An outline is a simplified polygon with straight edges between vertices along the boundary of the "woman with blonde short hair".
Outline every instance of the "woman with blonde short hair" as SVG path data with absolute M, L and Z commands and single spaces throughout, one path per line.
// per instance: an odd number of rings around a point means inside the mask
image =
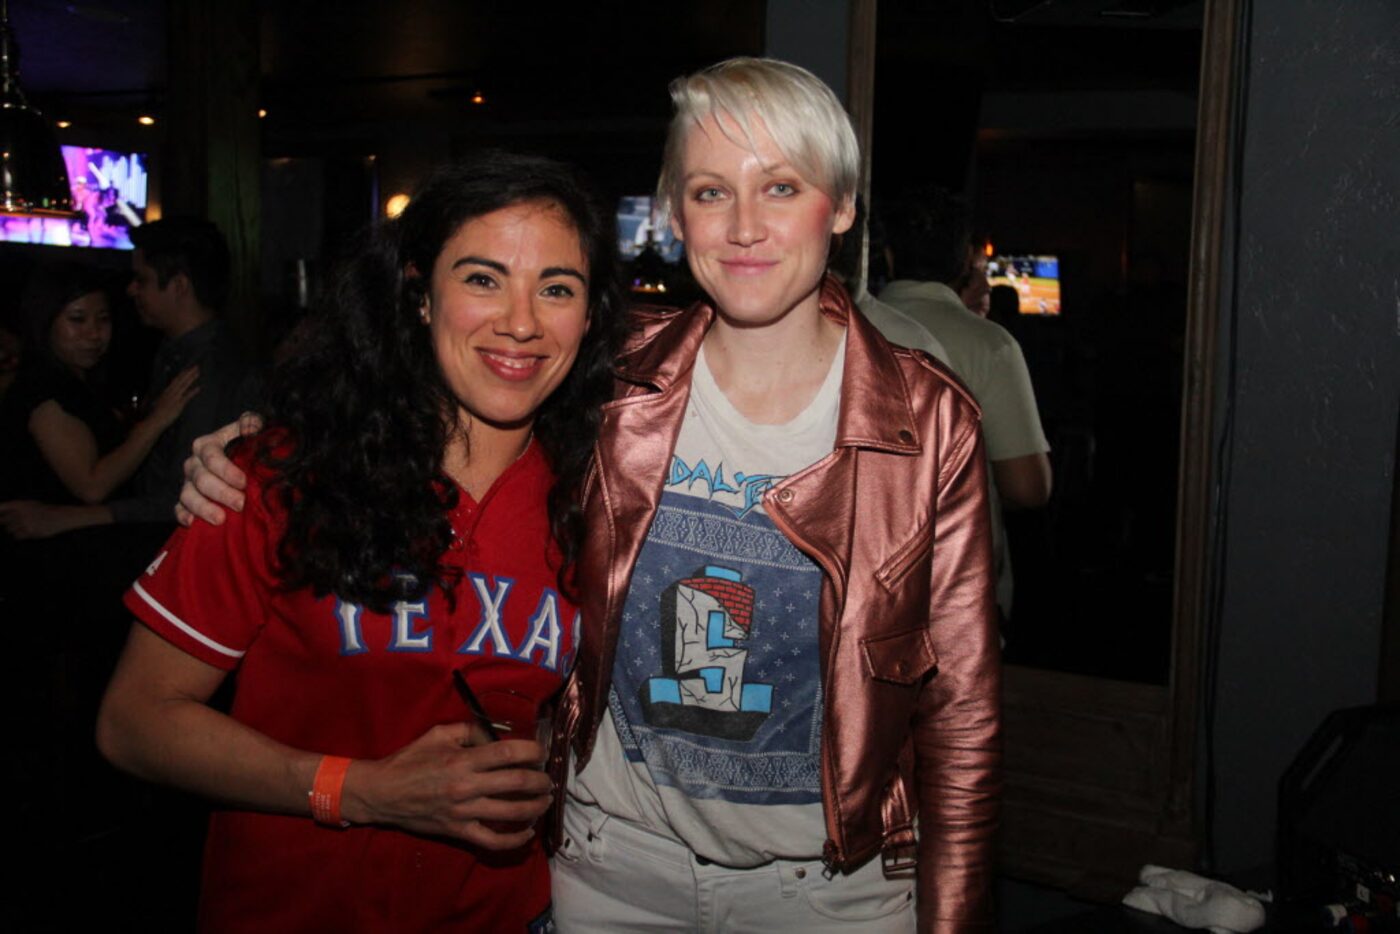
M 565 788 L 553 837 L 555 910 L 560 931 L 965 930 L 988 926 L 997 785 L 998 671 L 984 463 L 976 405 L 958 383 L 926 355 L 887 344 L 826 269 L 831 241 L 852 226 L 860 154 L 848 119 L 830 89 L 800 67 L 767 59 L 733 59 L 672 83 L 675 107 L 657 193 L 707 300 L 681 313 L 643 316 L 638 337 L 617 362 L 619 394 L 605 411 L 584 509 L 591 533 L 579 562 L 583 623 L 575 675 L 566 693 L 552 765 Z

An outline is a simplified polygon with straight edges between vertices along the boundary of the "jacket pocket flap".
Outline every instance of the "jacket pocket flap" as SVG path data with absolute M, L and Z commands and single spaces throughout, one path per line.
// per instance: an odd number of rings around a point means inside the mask
M 927 631 L 921 627 L 888 635 L 862 639 L 861 644 L 868 673 L 874 679 L 901 684 L 913 684 L 921 679 L 937 665 L 937 658 Z

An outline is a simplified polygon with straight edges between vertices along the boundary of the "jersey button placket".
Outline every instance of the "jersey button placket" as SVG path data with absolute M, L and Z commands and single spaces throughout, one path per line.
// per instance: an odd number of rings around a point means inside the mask
M 449 543 L 449 551 L 454 552 L 466 559 L 472 552 L 471 541 L 476 509 L 473 504 L 461 498 L 457 505 L 452 511 L 450 516 L 451 532 L 451 539 Z

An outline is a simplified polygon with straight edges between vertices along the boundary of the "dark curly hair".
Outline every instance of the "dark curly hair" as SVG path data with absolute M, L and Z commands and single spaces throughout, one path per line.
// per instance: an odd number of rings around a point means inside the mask
M 570 571 L 583 540 L 581 485 L 612 383 L 611 364 L 624 332 L 624 304 L 618 283 L 614 219 L 576 169 L 551 159 L 493 151 L 483 152 L 440 169 L 427 179 L 398 219 L 378 225 L 342 267 L 294 349 L 269 381 L 268 436 L 257 457 L 274 475 L 266 490 L 288 515 L 278 552 L 279 573 L 286 587 L 307 586 L 382 611 L 398 599 L 415 599 L 436 585 L 451 595 L 455 582 L 441 561 L 452 535 L 447 514 L 457 503 L 457 488 L 442 470 L 443 454 L 456 424 L 457 403 L 443 377 L 419 314 L 439 252 L 465 222 L 515 204 L 543 201 L 562 210 L 576 231 L 588 263 L 589 323 L 572 370 L 538 410 L 532 429 L 557 478 L 547 498 L 551 528 L 563 559 L 556 572 L 562 593 L 571 594 Z

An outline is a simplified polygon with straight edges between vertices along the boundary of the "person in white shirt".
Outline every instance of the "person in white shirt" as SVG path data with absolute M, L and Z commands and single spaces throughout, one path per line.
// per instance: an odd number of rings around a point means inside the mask
M 1010 616 L 1013 587 L 1000 510 L 1038 508 L 1048 502 L 1052 484 L 1049 445 L 1042 428 L 1029 373 L 1020 346 L 1007 330 L 969 310 L 952 286 L 965 275 L 969 256 L 970 216 L 965 205 L 942 188 L 922 187 L 909 190 L 880 206 L 891 278 L 878 297 L 926 327 L 946 349 L 948 366 L 966 383 L 981 407 L 986 450 L 997 495 L 993 499 L 995 554 L 998 566 L 997 598 L 1003 614 Z

